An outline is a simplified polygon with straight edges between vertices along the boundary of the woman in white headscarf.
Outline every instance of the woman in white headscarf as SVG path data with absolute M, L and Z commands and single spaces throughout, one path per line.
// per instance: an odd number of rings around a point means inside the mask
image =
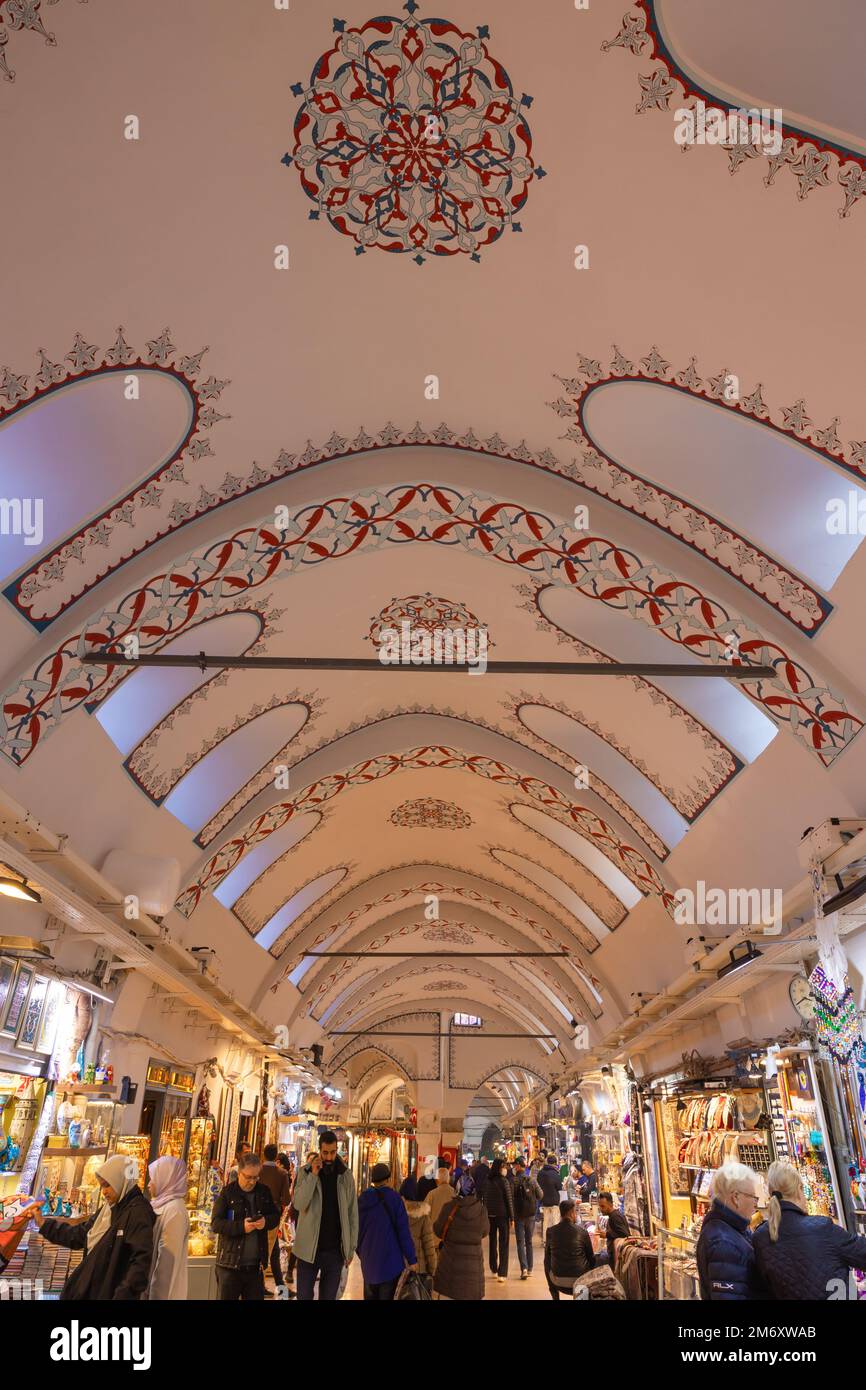
M 83 1260 L 67 1279 L 61 1294 L 61 1300 L 74 1301 L 132 1300 L 141 1299 L 147 1287 L 152 1262 L 154 1213 L 137 1182 L 138 1172 L 137 1160 L 116 1153 L 95 1170 L 104 1200 L 97 1213 L 81 1222 L 43 1216 L 37 1203 L 29 1211 L 45 1240 L 72 1249 L 85 1251 Z
M 147 1295 L 148 1300 L 185 1301 L 188 1295 L 188 1244 L 189 1220 L 186 1203 L 188 1184 L 187 1165 L 179 1158 L 164 1155 L 149 1165 L 150 1200 L 157 1218 L 153 1235 L 153 1261 Z

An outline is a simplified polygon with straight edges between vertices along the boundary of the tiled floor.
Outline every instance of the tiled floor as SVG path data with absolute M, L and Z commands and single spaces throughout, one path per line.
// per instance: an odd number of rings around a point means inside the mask
M 515 1245 L 512 1239 L 509 1252 L 509 1270 L 505 1283 L 499 1283 L 489 1272 L 487 1242 L 484 1243 L 485 1287 L 485 1299 L 498 1301 L 523 1300 L 541 1300 L 550 1301 L 550 1294 L 544 1277 L 542 1265 L 542 1248 L 539 1230 L 535 1237 L 533 1246 L 534 1264 L 533 1272 L 527 1280 L 521 1280 Z M 359 1260 L 355 1259 L 350 1268 L 348 1282 L 344 1298 L 348 1300 L 363 1300 L 363 1285 Z

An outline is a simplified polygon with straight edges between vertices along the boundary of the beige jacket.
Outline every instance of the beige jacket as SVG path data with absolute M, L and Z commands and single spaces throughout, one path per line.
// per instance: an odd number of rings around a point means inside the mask
M 449 1182 L 437 1183 L 436 1188 L 428 1194 L 426 1200 L 431 1209 L 431 1220 L 434 1224 L 443 1209 L 454 1199 L 455 1193 Z

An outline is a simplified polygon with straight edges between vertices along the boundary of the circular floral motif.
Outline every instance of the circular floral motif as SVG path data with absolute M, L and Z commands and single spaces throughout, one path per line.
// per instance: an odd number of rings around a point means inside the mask
M 464 253 L 478 261 L 480 249 L 495 242 L 509 225 L 514 232 L 522 231 L 517 215 L 527 200 L 529 183 L 545 174 L 532 160 L 532 140 L 525 114 L 532 98 L 515 95 L 508 74 L 486 47 L 487 25 L 470 34 L 443 19 L 415 19 L 416 2 L 407 0 L 408 19 L 380 15 L 357 29 L 335 20 L 336 43 L 315 63 L 308 88 L 297 82 L 291 92 L 304 98 L 294 121 L 295 146 L 282 162 L 299 170 L 304 191 L 317 206 L 310 218 L 327 217 L 334 228 L 355 241 L 356 255 L 374 247 L 396 253 L 412 253 L 420 264 L 427 255 L 443 256 Z
M 392 812 L 390 819 L 393 825 L 405 828 L 442 829 L 451 830 L 468 829 L 472 824 L 471 816 L 453 803 L 429 798 L 420 798 L 403 803 Z
M 474 940 L 473 936 L 461 926 L 456 924 L 440 923 L 423 933 L 423 940 L 430 942 L 471 946 Z
M 394 630 L 400 631 L 402 623 L 407 622 L 413 630 L 421 629 L 432 633 L 446 629 L 465 632 L 480 631 L 483 626 L 477 617 L 462 603 L 426 593 L 391 600 L 373 621 L 368 638 L 377 646 L 381 643 L 386 634 Z M 494 646 L 488 635 L 487 648 Z

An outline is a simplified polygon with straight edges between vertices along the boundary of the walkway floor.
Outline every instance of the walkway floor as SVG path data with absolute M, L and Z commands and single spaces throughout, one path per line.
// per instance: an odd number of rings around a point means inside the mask
M 497 1301 L 538 1300 L 552 1301 L 543 1272 L 543 1254 L 539 1228 L 533 1243 L 534 1267 L 528 1279 L 521 1280 L 515 1245 L 512 1239 L 509 1252 L 509 1268 L 505 1283 L 501 1283 L 489 1273 L 487 1242 L 484 1243 L 485 1279 L 485 1299 Z M 363 1299 L 363 1284 L 359 1262 L 356 1258 L 350 1268 L 348 1282 L 344 1299 L 358 1301 Z M 267 1288 L 273 1287 L 268 1279 Z

